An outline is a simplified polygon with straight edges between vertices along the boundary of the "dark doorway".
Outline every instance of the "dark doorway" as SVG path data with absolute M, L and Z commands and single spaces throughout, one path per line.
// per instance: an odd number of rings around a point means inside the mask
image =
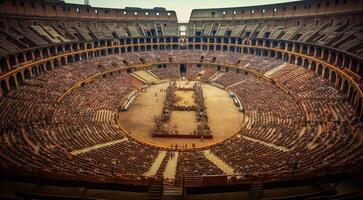
M 180 74 L 181 76 L 185 76 L 186 74 L 186 64 L 180 64 Z

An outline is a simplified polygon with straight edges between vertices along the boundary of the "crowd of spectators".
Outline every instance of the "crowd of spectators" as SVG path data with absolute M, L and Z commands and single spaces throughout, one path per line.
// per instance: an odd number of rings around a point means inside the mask
M 90 76 L 111 68 L 120 67 L 134 63 L 169 61 L 169 58 L 181 61 L 225 62 L 241 67 L 247 66 L 261 72 L 266 72 L 279 66 L 281 62 L 258 60 L 248 62 L 248 57 L 218 54 L 210 52 L 205 53 L 186 51 L 156 51 L 101 58 L 94 58 L 60 67 L 27 81 L 16 90 L 11 91 L 8 95 L 0 98 L 0 168 L 31 170 L 40 170 L 68 175 L 83 174 L 98 177 L 106 177 L 124 174 L 136 175 L 140 176 L 149 169 L 159 150 L 148 146 L 139 144 L 126 137 L 116 124 L 115 114 L 123 99 L 134 90 L 139 88 L 144 84 L 125 72 L 116 73 L 96 80 L 78 88 L 69 93 L 60 102 L 56 101 L 75 83 Z M 211 148 L 212 152 L 241 174 L 276 172 L 287 170 L 309 170 L 329 166 L 340 166 L 349 162 L 356 162 L 362 159 L 363 151 L 361 139 L 357 135 L 361 130 L 353 109 L 347 102 L 346 97 L 324 79 L 300 67 L 287 65 L 270 74 L 273 80 L 287 89 L 283 90 L 276 84 L 252 75 L 233 71 L 226 72 L 215 81 L 221 85 L 226 86 L 237 95 L 245 109 L 245 121 L 239 134 Z M 206 159 L 200 150 L 181 154 L 177 166 L 177 175 L 205 175 L 222 174 L 220 169 Z M 75 155 L 70 152 L 113 141 L 120 142 Z M 178 77 L 178 67 L 170 75 L 170 66 L 158 68 L 160 77 Z M 213 68 L 206 68 L 200 80 L 208 80 L 217 70 Z M 101 111 L 110 114 L 108 121 L 99 122 L 95 116 Z M 167 120 L 172 106 L 168 104 L 161 121 Z M 173 102 L 174 88 L 166 91 L 169 102 Z M 203 102 L 200 89 L 196 89 L 196 101 Z M 157 174 L 161 175 L 167 159 L 166 158 Z M 207 121 L 206 115 L 201 115 L 200 121 Z M 202 123 L 200 130 L 208 130 Z

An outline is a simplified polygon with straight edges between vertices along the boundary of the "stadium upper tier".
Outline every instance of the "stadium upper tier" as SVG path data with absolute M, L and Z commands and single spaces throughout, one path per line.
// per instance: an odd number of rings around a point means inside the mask
M 231 8 L 199 9 L 194 9 L 188 23 L 179 24 L 175 12 L 164 8 L 145 9 L 137 8 L 114 9 L 108 8 L 100 8 L 83 5 L 63 3 L 65 2 L 37 0 L 35 1 L 4 0 L 0 2 L 0 57 L 16 52 L 37 47 L 65 43 L 86 42 L 104 40 L 116 40 L 127 37 L 151 37 L 180 36 L 180 26 L 184 25 L 186 37 L 210 36 L 215 37 L 234 37 L 247 39 L 280 40 L 301 43 L 310 43 L 321 46 L 326 46 L 359 56 L 363 56 L 362 23 L 363 0 L 302 1 L 260 6 Z

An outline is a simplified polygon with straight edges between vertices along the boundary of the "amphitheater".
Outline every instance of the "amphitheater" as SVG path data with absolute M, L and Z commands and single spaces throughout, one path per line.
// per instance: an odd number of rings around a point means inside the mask
M 122 9 L 96 7 L 55 0 L 0 0 L 0 199 L 319 199 L 363 199 L 363 193 L 363 14 L 363 0 L 309 0 L 258 6 L 204 9 L 193 9 L 188 22 L 180 24 L 175 11 L 159 7 L 148 9 L 129 7 Z

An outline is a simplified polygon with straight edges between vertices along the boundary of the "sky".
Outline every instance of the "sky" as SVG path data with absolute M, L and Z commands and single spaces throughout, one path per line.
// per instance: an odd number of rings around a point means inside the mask
M 297 0 L 89 0 L 91 6 L 96 7 L 118 8 L 133 7 L 148 8 L 159 7 L 163 7 L 168 10 L 172 10 L 176 11 L 179 22 L 188 22 L 190 15 L 192 10 L 198 8 L 214 8 L 237 7 L 246 6 L 261 5 L 278 3 L 295 1 Z M 85 0 L 64 0 L 68 3 L 72 3 L 83 4 Z

